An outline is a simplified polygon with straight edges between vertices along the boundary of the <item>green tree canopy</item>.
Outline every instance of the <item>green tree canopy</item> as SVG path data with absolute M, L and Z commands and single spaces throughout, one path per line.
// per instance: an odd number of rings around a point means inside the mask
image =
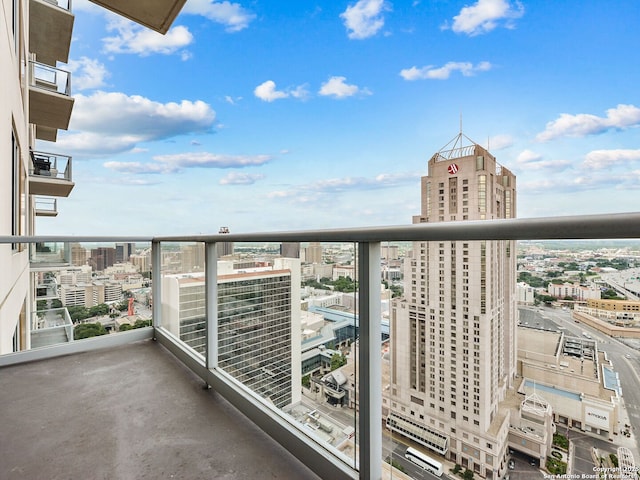
M 74 327 L 74 340 L 82 339 L 91 337 L 104 335 L 108 333 L 103 325 L 99 323 L 85 323 L 83 324 L 79 324 Z

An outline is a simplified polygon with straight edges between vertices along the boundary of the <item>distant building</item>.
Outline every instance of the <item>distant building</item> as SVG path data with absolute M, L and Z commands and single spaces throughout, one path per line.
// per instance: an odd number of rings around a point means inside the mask
M 280 256 L 288 258 L 300 258 L 300 242 L 283 242 L 280 246 Z
M 205 266 L 205 252 L 204 243 L 194 243 L 192 244 L 182 245 L 180 250 L 181 254 L 181 272 L 204 272 Z
M 217 242 L 217 254 L 219 258 L 226 256 L 233 255 L 234 251 L 234 242 Z M 228 227 L 220 227 L 218 234 L 230 234 Z
M 524 282 L 519 282 L 516 289 L 517 295 L 517 300 L 519 304 L 530 305 L 534 304 L 535 300 L 535 288 L 531 287 L 531 286 Z
M 558 284 L 550 283 L 547 290 L 550 295 L 559 299 L 570 297 L 577 301 L 584 301 L 588 299 L 601 299 L 601 290 L 597 287 L 589 286 L 585 286 L 578 283 L 566 283 Z
M 111 266 L 114 265 L 116 256 L 116 249 L 112 247 L 100 247 L 91 250 L 91 255 L 89 259 L 89 264 L 93 267 L 94 271 L 102 271 Z
M 305 256 L 304 260 L 306 263 L 317 264 L 322 264 L 322 256 L 323 250 L 322 245 L 318 242 L 311 242 L 305 249 Z
M 135 243 L 116 243 L 115 263 L 124 263 L 128 261 L 130 256 L 135 252 Z
M 129 259 L 129 260 L 137 269 L 140 273 L 146 272 L 150 272 L 151 266 L 150 255 L 146 254 L 142 254 L 140 255 L 136 254 L 132 254 Z
M 233 269 L 233 262 L 223 261 L 218 262 L 218 308 L 219 322 L 218 339 L 219 349 L 218 358 L 219 366 L 250 388 L 280 408 L 299 401 L 301 380 L 300 341 L 300 269 L 299 260 L 275 258 L 273 265 L 239 271 Z M 204 353 L 205 343 L 205 286 L 203 273 L 166 275 L 162 282 L 162 315 L 164 326 L 199 353 Z

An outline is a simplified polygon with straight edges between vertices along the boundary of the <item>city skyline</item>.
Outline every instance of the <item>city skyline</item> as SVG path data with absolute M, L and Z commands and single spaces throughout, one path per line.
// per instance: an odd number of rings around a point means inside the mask
M 76 19 L 69 64 L 58 66 L 72 70 L 72 92 L 76 99 L 69 132 L 59 131 L 57 144 L 38 142 L 37 149 L 73 155 L 74 194 L 58 202 L 58 218 L 37 218 L 37 234 L 104 234 L 116 223 L 123 234 L 215 233 L 224 224 L 234 233 L 298 229 L 403 224 L 420 208 L 419 186 L 429 158 L 461 129 L 519 177 L 519 218 L 634 211 L 640 182 L 640 152 L 635 141 L 640 112 L 635 86 L 639 69 L 633 59 L 640 13 L 633 2 L 582 2 L 579 6 L 498 0 L 446 2 L 364 0 L 318 3 L 189 1 L 165 37 L 160 37 L 83 0 L 72 2 Z M 96 216 L 96 204 L 110 204 Z

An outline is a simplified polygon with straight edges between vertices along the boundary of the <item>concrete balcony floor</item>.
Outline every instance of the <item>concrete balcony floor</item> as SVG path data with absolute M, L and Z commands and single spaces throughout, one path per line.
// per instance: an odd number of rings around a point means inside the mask
M 122 346 L 0 368 L 0 479 L 56 478 L 61 479 L 241 479 L 257 478 L 280 479 L 319 479 L 316 475 L 212 390 L 203 389 L 203 382 L 160 345 L 150 339 Z

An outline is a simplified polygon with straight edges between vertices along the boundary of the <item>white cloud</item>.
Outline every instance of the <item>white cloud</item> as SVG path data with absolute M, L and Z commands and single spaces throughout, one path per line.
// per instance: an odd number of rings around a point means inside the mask
M 348 37 L 352 39 L 364 39 L 375 35 L 384 25 L 384 19 L 382 12 L 386 10 L 390 10 L 390 6 L 383 0 L 358 0 L 355 4 L 348 6 L 346 10 L 340 16 L 343 20 L 348 32 Z
M 496 151 L 504 149 L 509 147 L 514 144 L 514 139 L 509 135 L 505 134 L 501 134 L 490 138 L 489 145 L 489 151 Z
M 104 65 L 97 60 L 83 56 L 78 60 L 70 60 L 68 66 L 73 75 L 73 89 L 77 91 L 79 90 L 94 89 L 102 87 L 105 85 L 105 80 L 109 75 L 109 73 Z
M 615 149 L 611 150 L 596 150 L 588 153 L 585 157 L 584 165 L 586 168 L 601 169 L 608 168 L 614 165 L 631 163 L 640 161 L 640 149 L 633 150 L 631 149 Z
M 507 0 L 478 0 L 475 4 L 463 7 L 458 15 L 453 18 L 452 30 L 457 33 L 462 33 L 472 36 L 489 32 L 497 27 L 501 23 L 507 28 L 514 28 L 514 20 L 523 16 L 524 12 L 524 8 L 522 4 L 517 1 L 512 4 Z M 447 24 L 442 28 L 450 28 Z
M 517 162 L 521 164 L 536 162 L 540 161 L 542 159 L 542 155 L 536 153 L 530 150 L 523 150 L 517 157 Z
M 107 31 L 116 32 L 115 36 L 103 38 L 105 52 L 135 54 L 142 56 L 147 56 L 151 54 L 171 54 L 179 52 L 193 42 L 193 36 L 185 26 L 174 26 L 164 35 L 148 29 L 126 19 L 118 17 L 108 17 Z M 183 60 L 189 58 L 190 54 L 181 51 Z
M 291 97 L 301 99 L 308 97 L 308 92 L 305 85 L 301 85 L 297 87 L 284 90 L 277 90 L 275 82 L 271 80 L 267 80 L 254 89 L 254 95 L 263 101 L 272 102 L 276 100 Z
M 362 89 L 355 85 L 346 84 L 346 77 L 340 76 L 333 76 L 323 83 L 318 93 L 323 96 L 332 96 L 336 98 L 343 98 L 353 96 L 357 94 L 362 94 L 369 95 L 372 93 L 367 89 Z
M 276 86 L 275 82 L 271 80 L 267 80 L 258 86 L 254 90 L 254 95 L 264 101 L 271 102 L 278 99 L 286 98 L 290 95 L 286 92 L 276 90 Z
M 410 81 L 424 79 L 434 79 L 441 80 L 448 79 L 453 72 L 458 71 L 464 76 L 472 76 L 479 72 L 490 70 L 492 66 L 489 62 L 483 61 L 474 66 L 471 62 L 449 62 L 441 67 L 427 66 L 419 68 L 415 66 L 408 69 L 401 70 L 400 75 L 406 80 Z
M 218 182 L 222 185 L 250 185 L 255 183 L 265 177 L 265 175 L 259 174 L 249 174 L 236 172 L 232 172 L 227 175 Z
M 635 127 L 640 125 L 640 108 L 633 105 L 618 104 L 615 108 L 607 110 L 605 118 L 590 114 L 582 114 L 572 115 L 564 113 L 556 120 L 547 123 L 545 130 L 536 136 L 537 141 L 544 142 L 561 137 L 583 137 L 589 135 L 599 134 L 611 129 L 624 129 L 630 127 Z
M 236 32 L 247 28 L 250 22 L 255 19 L 256 15 L 251 13 L 245 9 L 238 3 L 232 3 L 228 1 L 202 0 L 189 0 L 183 8 L 182 13 L 201 15 L 217 23 L 225 25 L 228 32 Z
M 140 142 L 161 140 L 184 134 L 209 131 L 214 123 L 216 115 L 209 105 L 202 101 L 189 101 L 162 103 L 140 96 L 129 96 L 123 93 L 98 91 L 88 96 L 81 94 L 75 95 L 74 112 L 71 119 L 70 128 L 71 132 L 63 135 L 58 139 L 58 144 L 67 151 L 77 154 L 86 154 L 105 155 L 132 150 Z
M 527 149 L 518 154 L 516 160 L 521 170 L 526 170 L 530 171 L 535 170 L 551 169 L 558 173 L 571 167 L 572 163 L 566 160 L 544 160 L 542 155 Z
M 269 155 L 256 155 L 252 156 L 244 155 L 236 155 L 218 154 L 206 152 L 201 152 L 197 153 L 189 153 L 166 155 L 159 155 L 153 157 L 154 162 L 119 162 L 115 161 L 105 162 L 104 167 L 124 173 L 135 174 L 164 174 L 177 173 L 189 168 L 215 168 L 219 169 L 234 168 L 240 168 L 264 165 L 274 158 Z
M 421 173 L 407 173 L 393 174 L 384 173 L 371 177 L 349 177 L 321 180 L 309 184 L 294 186 L 287 190 L 281 190 L 272 192 L 268 194 L 268 198 L 283 199 L 289 199 L 298 203 L 310 203 L 323 200 L 327 194 L 336 194 L 344 192 L 350 192 L 398 187 L 410 183 L 418 182 L 421 176 Z

